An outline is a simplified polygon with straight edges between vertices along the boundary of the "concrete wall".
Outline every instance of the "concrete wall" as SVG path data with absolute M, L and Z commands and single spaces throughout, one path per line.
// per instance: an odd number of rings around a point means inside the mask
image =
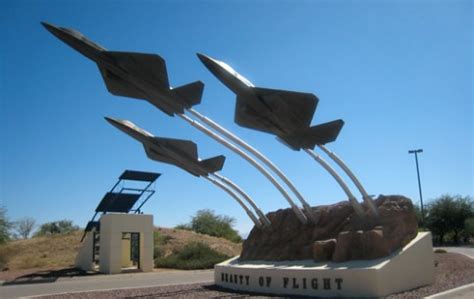
M 101 217 L 100 222 L 100 256 L 99 260 L 101 273 L 121 273 L 122 263 L 122 232 L 133 232 L 140 233 L 140 269 L 145 272 L 149 272 L 153 270 L 153 216 L 140 214 L 106 214 Z
M 82 247 L 80 248 L 75 260 L 75 267 L 87 271 L 91 271 L 94 269 L 94 265 L 92 260 L 93 256 L 93 231 L 89 232 L 88 232 L 82 243 Z

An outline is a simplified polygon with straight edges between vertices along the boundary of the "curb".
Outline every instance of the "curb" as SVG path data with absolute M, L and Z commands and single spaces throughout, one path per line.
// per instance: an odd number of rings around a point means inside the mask
M 439 293 L 426 297 L 424 298 L 430 299 L 445 298 L 449 298 L 458 297 L 463 295 L 470 294 L 474 297 L 474 283 L 471 283 L 466 285 L 449 290 Z

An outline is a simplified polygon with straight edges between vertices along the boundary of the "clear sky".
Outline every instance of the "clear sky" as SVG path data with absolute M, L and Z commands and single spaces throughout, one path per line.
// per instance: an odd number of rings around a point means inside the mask
M 283 170 L 312 205 L 336 203 L 347 198 L 334 180 L 306 154 L 288 149 L 269 135 L 240 127 L 233 123 L 235 96 L 202 65 L 194 53 L 201 52 L 227 62 L 256 86 L 314 93 L 321 99 L 312 124 L 343 118 L 345 125 L 337 141 L 327 146 L 343 158 L 359 177 L 370 194 L 401 194 L 419 202 L 414 157 L 406 152 L 411 149 L 424 148 L 420 161 L 423 194 L 426 202 L 444 193 L 473 195 L 473 14 L 472 1 L 77 1 L 13 1 L 0 2 L 0 54 L 1 144 L 0 205 L 7 207 L 9 218 L 33 217 L 40 223 L 67 218 L 82 226 L 86 224 L 104 193 L 109 190 L 125 168 L 164 173 L 156 184 L 157 195 L 145 206 L 144 212 L 153 214 L 156 225 L 170 227 L 186 222 L 197 210 L 208 208 L 236 218 L 239 231 L 245 235 L 251 227 L 251 221 L 234 201 L 214 186 L 179 169 L 147 159 L 141 145 L 108 124 L 102 117 L 107 116 L 129 119 L 157 136 L 190 139 L 198 143 L 201 159 L 222 153 L 228 157 L 222 173 L 243 187 L 266 212 L 288 207 L 286 201 L 264 177 L 241 158 L 177 118 L 171 118 L 144 101 L 117 97 L 107 92 L 96 65 L 55 38 L 40 25 L 40 20 L 76 29 L 109 50 L 155 53 L 166 59 L 171 85 L 176 86 L 202 79 L 206 85 L 202 103 L 195 109 L 217 121 L 262 151 Z

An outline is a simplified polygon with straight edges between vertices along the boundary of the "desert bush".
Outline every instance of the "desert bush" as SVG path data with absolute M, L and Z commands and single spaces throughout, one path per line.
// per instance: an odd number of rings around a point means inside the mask
M 465 221 L 474 216 L 474 203 L 471 197 L 468 196 L 464 197 L 458 195 L 454 196 L 448 195 L 443 195 L 430 203 L 427 207 L 426 218 L 426 225 L 432 232 L 434 236 L 434 240 L 440 243 L 448 241 L 458 244 L 460 238 L 463 234 L 463 231 L 465 227 Z
M 9 231 L 12 227 L 12 223 L 8 220 L 6 213 L 7 212 L 6 208 L 2 207 L 0 207 L 0 244 L 3 244 L 10 240 L 10 235 Z
M 233 225 L 236 219 L 226 216 L 216 215 L 214 211 L 205 209 L 197 211 L 196 215 L 192 217 L 190 223 L 186 224 L 182 224 L 175 227 L 175 228 L 195 231 L 195 232 L 212 236 L 224 238 L 233 242 L 237 243 L 242 241 L 242 240 L 237 231 L 233 229 Z
M 30 217 L 26 217 L 26 218 L 21 219 L 14 222 L 13 228 L 16 232 L 18 237 L 24 239 L 28 239 L 35 226 L 36 222 L 35 219 L 34 219 Z
M 49 235 L 62 234 L 70 233 L 76 231 L 80 229 L 76 224 L 75 226 L 71 220 L 62 220 L 58 221 L 50 222 L 42 224 L 38 230 L 34 235 L 36 237 Z
M 160 245 L 164 245 L 168 243 L 169 241 L 173 239 L 173 237 L 168 235 L 164 235 L 160 233 L 161 232 L 155 230 L 154 233 L 154 244 L 155 246 Z
M 185 246 L 182 250 L 167 257 L 162 257 L 155 259 L 155 266 L 158 267 L 165 268 L 184 269 L 188 270 L 193 269 L 207 269 L 211 268 L 216 264 L 225 260 L 230 257 L 219 253 L 212 249 L 208 246 L 202 243 L 196 242 L 191 242 Z

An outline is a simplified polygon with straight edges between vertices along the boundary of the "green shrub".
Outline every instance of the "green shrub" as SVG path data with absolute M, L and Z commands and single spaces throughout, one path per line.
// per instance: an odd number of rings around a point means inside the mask
M 443 254 L 447 253 L 448 252 L 444 249 L 436 249 L 435 248 L 434 253 Z
M 181 224 L 175 227 L 175 228 L 179 229 L 190 230 L 194 231 L 198 233 L 205 234 L 212 236 L 224 238 L 233 242 L 238 243 L 242 241 L 242 240 L 237 231 L 233 229 L 233 225 L 236 219 L 226 216 L 216 215 L 214 211 L 205 209 L 197 211 L 196 215 L 192 217 L 190 223 L 186 224 Z
M 154 251 L 154 255 L 153 255 L 155 260 L 156 259 L 163 257 L 165 252 L 164 251 L 162 247 L 158 245 L 157 247 L 155 244 Z
M 188 270 L 193 269 L 206 269 L 213 268 L 214 265 L 223 261 L 229 258 L 229 256 L 219 253 L 209 247 L 205 244 L 197 242 L 191 242 L 185 246 L 182 250 L 167 257 L 162 257 L 155 259 L 155 266 L 158 267 L 165 268 L 184 269 Z
M 173 237 L 169 235 L 163 235 L 158 231 L 154 231 L 154 243 L 155 247 L 158 245 L 164 245 L 168 243 L 169 241 L 173 239 Z
M 71 220 L 60 220 L 58 221 L 50 222 L 42 224 L 38 230 L 34 235 L 34 237 L 37 237 L 50 235 L 65 234 L 70 233 L 76 231 L 80 229 L 76 224 L 75 226 Z

